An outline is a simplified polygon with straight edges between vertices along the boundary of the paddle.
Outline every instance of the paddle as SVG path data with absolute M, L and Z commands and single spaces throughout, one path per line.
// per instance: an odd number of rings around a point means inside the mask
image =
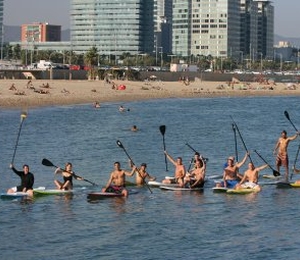
M 21 121 L 20 123 L 17 137 L 16 142 L 14 149 L 14 150 L 11 163 L 13 166 L 14 162 L 14 161 L 16 153 L 19 140 L 20 136 L 23 123 L 27 116 L 27 113 L 26 112 L 22 112 L 21 115 Z
M 133 165 L 135 165 L 133 161 L 125 148 L 121 142 L 122 141 L 117 140 L 116 142 L 119 147 L 123 149 L 128 158 L 132 164 Z M 143 180 L 144 183 L 152 194 L 152 191 L 139 171 L 139 170 L 136 166 L 136 170 L 140 176 Z
M 236 129 L 235 124 L 232 124 L 232 127 L 234 134 L 235 150 L 236 161 L 238 161 L 238 155 L 237 140 Z
M 166 126 L 165 125 L 161 125 L 159 128 L 160 131 L 162 135 L 163 139 L 163 147 L 164 151 L 166 151 L 165 138 L 164 139 L 166 128 Z M 168 168 L 167 157 L 165 153 L 165 159 L 166 171 L 168 171 Z
M 195 150 L 189 143 L 184 144 L 191 149 L 194 153 L 199 153 L 200 156 L 200 153 Z M 191 166 L 194 160 L 194 156 L 191 160 L 188 170 L 188 172 L 191 168 Z M 202 159 L 205 163 L 208 162 L 208 158 L 201 157 Z
M 296 131 L 297 133 L 298 131 L 298 130 L 290 118 L 289 113 L 286 111 L 284 111 L 284 114 L 285 116 L 294 128 Z M 298 157 L 300 146 L 299 144 L 295 159 L 294 163 L 294 167 L 295 169 L 296 162 Z M 291 174 L 291 180 L 293 176 L 293 171 Z
M 48 166 L 57 168 L 61 168 L 55 165 L 50 161 L 49 160 L 44 158 L 42 161 L 42 163 L 44 166 Z M 94 186 L 98 186 L 97 184 L 86 179 L 76 174 L 76 177 L 77 175 L 80 178 L 82 178 L 82 180 L 91 184 Z M 74 172 L 65 171 L 72 174 L 75 174 Z
M 297 160 L 298 158 L 299 153 L 300 149 L 300 145 L 298 145 L 298 150 L 297 148 L 296 156 L 294 162 L 293 169 L 295 169 Z M 291 179 L 292 181 L 293 174 L 293 170 L 290 177 Z
M 288 112 L 286 111 L 284 111 L 284 114 L 285 116 L 294 128 L 296 131 L 297 133 L 298 131 L 298 130 L 294 124 L 291 120 Z
M 243 138 L 239 129 L 237 125 L 232 116 L 230 116 L 234 124 L 237 131 L 242 142 L 245 149 L 248 154 L 248 156 L 252 164 L 254 165 L 251 157 L 248 150 Z
M 254 151 L 267 165 L 272 169 L 273 173 L 273 174 L 275 177 L 280 176 L 280 173 L 277 171 L 271 166 L 270 167 L 270 163 L 269 165 L 268 163 L 255 149 Z

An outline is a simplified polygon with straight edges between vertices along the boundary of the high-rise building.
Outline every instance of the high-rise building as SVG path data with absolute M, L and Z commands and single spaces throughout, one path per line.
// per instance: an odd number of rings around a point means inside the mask
M 274 7 L 272 6 L 272 2 L 268 0 L 253 0 L 257 5 L 257 52 L 258 56 L 260 54 L 264 57 L 269 59 L 273 59 L 273 55 L 274 35 Z
M 4 0 L 0 0 L 0 35 L 1 51 L 1 59 L 3 59 L 3 46 L 4 34 L 3 27 L 4 29 L 3 24 L 3 20 L 4 4 Z
M 174 54 L 178 56 L 187 57 L 202 55 L 206 56 L 221 57 L 233 57 L 243 60 L 247 58 L 256 58 L 262 55 L 267 58 L 273 51 L 274 9 L 269 0 L 188 0 L 184 1 L 178 0 L 173 0 L 173 32 L 172 49 Z
M 154 41 L 154 46 L 157 52 L 160 47 L 162 49 L 158 51 L 162 51 L 165 53 L 172 53 L 172 6 L 173 0 L 154 0 L 154 33 L 155 37 Z
M 153 18 L 154 0 L 71 0 L 71 40 L 72 50 L 76 52 L 85 52 L 94 47 L 98 49 L 100 54 L 119 56 L 124 53 L 136 54 L 153 53 L 154 33 L 154 23 Z
M 213 0 L 189 0 L 185 1 L 175 0 L 173 2 L 173 50 L 174 54 L 186 57 L 200 55 L 218 57 L 225 57 L 236 54 L 237 56 L 240 49 L 240 8 L 239 6 L 240 0 L 221 0 L 217 1 Z
M 31 24 L 23 24 L 21 27 L 21 42 L 33 42 L 37 43 L 42 42 L 56 42 L 61 41 L 61 26 L 59 25 L 51 25 L 47 23 L 33 23 Z

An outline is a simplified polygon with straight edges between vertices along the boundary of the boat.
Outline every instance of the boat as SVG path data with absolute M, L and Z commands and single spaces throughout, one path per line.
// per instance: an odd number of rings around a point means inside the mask
M 110 198 L 119 197 L 123 197 L 125 196 L 121 193 L 109 192 L 104 192 L 98 191 L 100 192 L 91 192 L 87 194 L 87 199 L 90 200 L 95 200 L 103 198 Z M 136 190 L 129 190 L 128 193 L 129 195 L 136 194 L 139 192 Z

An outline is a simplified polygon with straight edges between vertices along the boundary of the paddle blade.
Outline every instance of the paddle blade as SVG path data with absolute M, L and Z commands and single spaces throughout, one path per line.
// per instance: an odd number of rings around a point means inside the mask
M 277 177 L 281 175 L 278 171 L 274 170 L 273 169 L 273 174 L 276 178 Z
M 20 116 L 22 121 L 23 120 L 27 117 L 27 112 L 23 111 Z
M 290 119 L 289 115 L 287 111 L 284 111 L 284 114 L 286 118 L 290 121 Z
M 42 161 L 42 164 L 45 166 L 51 166 L 52 167 L 56 165 L 52 164 L 52 162 L 47 159 L 44 158 Z
M 166 126 L 165 125 L 161 125 L 159 128 L 160 131 L 162 135 L 164 135 L 166 130 Z
M 119 147 L 124 148 L 123 143 L 122 145 L 121 141 L 117 140 L 116 142 Z

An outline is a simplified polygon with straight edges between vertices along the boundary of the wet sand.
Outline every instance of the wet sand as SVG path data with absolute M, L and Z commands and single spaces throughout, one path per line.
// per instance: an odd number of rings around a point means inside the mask
M 112 102 L 126 102 L 138 100 L 145 100 L 167 98 L 200 98 L 223 97 L 258 96 L 277 96 L 300 95 L 299 84 L 286 83 L 276 83 L 272 82 L 267 84 L 253 83 L 200 81 L 186 82 L 140 81 L 113 81 L 109 83 L 100 80 L 90 81 L 86 80 L 82 81 L 71 80 L 34 80 L 30 81 L 24 80 L 0 80 L 0 107 L 3 108 L 23 109 L 33 107 L 78 104 Z M 126 90 L 118 90 L 119 85 L 126 85 Z

